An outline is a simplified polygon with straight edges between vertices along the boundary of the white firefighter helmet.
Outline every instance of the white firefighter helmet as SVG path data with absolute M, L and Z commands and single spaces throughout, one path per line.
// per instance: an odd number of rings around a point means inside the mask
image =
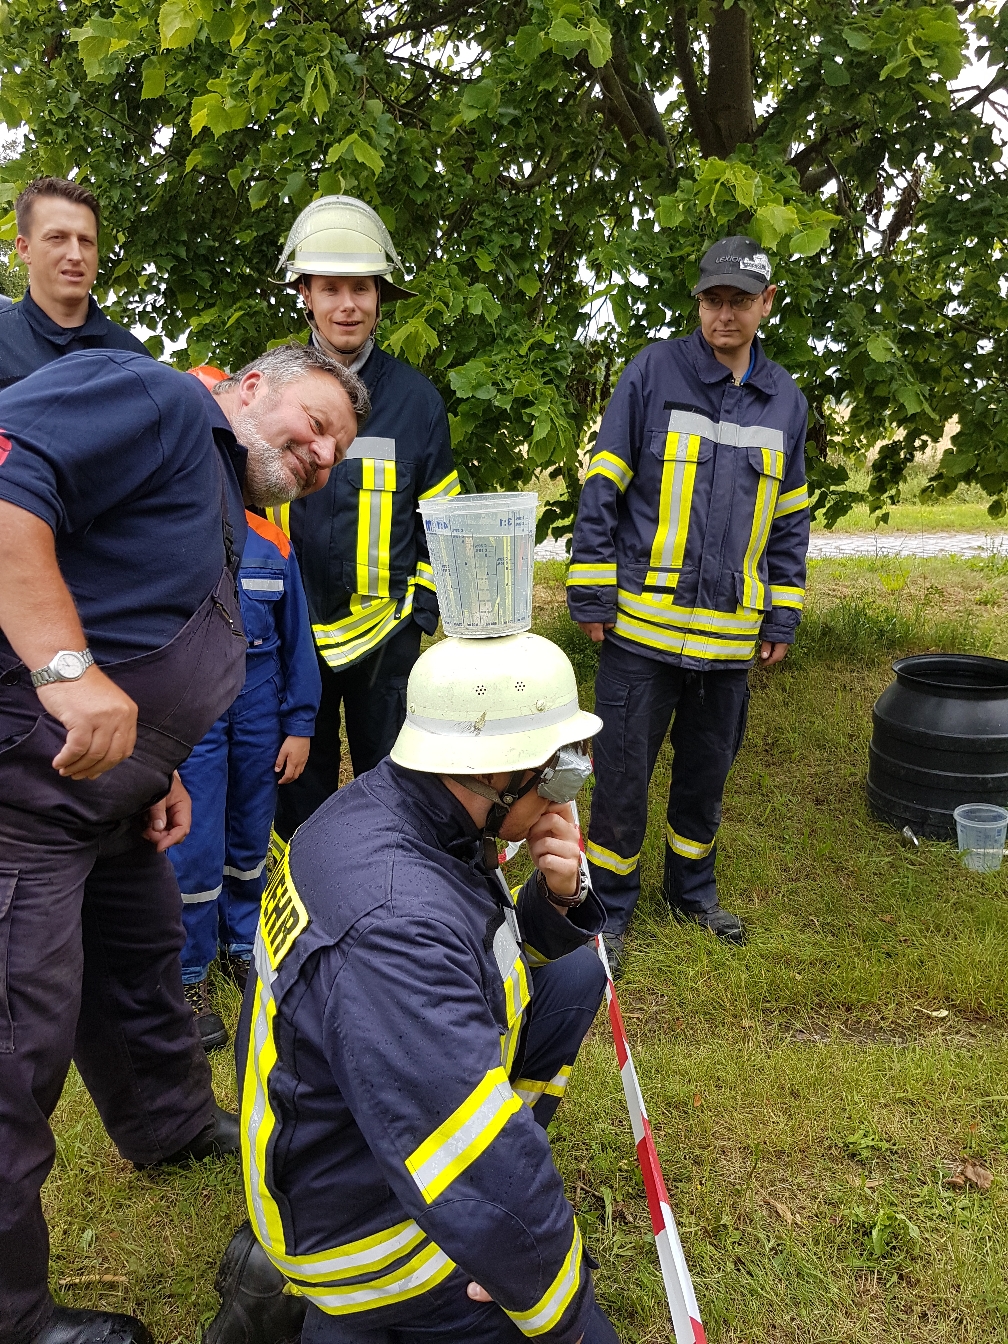
M 406 720 L 390 753 L 393 761 L 408 769 L 457 777 L 519 771 L 542 766 L 562 747 L 591 738 L 602 726 L 600 718 L 579 709 L 576 680 L 569 659 L 555 644 L 530 632 L 492 639 L 446 639 L 427 650 L 414 665 L 408 681 Z
M 280 256 L 277 269 L 286 271 L 286 283 L 292 284 L 309 275 L 346 276 L 371 276 L 379 279 L 382 298 L 391 301 L 413 296 L 413 292 L 394 284 L 390 278 L 394 269 L 402 271 L 403 267 L 388 230 L 378 214 L 362 201 L 348 195 L 323 196 L 303 209 L 292 227 Z

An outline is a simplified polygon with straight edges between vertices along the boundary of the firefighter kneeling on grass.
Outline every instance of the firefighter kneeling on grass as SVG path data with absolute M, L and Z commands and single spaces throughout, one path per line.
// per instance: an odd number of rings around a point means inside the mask
M 227 1249 L 216 1281 L 223 1303 L 204 1344 L 274 1344 L 300 1336 L 308 1344 L 416 1344 L 447 1340 L 612 1344 L 616 1334 L 594 1300 L 591 1269 L 545 1133 L 605 990 L 605 976 L 591 942 L 605 918 L 579 867 L 579 834 L 568 805 L 591 771 L 586 741 L 602 723 L 579 709 L 574 674 L 566 656 L 549 641 L 525 634 L 489 640 L 445 640 L 422 655 L 408 679 L 407 718 L 389 757 L 332 797 L 298 830 L 267 889 L 237 1041 L 245 1187 L 250 1219 Z M 513 897 L 497 867 L 497 838 L 526 841 L 536 870 Z

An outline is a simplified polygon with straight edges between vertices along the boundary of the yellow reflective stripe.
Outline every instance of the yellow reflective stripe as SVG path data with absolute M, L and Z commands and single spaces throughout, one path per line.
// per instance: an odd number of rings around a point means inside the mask
M 774 512 L 774 519 L 779 518 L 804 509 L 809 506 L 809 495 L 807 485 L 803 485 L 802 487 L 779 496 Z
M 282 1255 L 285 1250 L 281 1216 L 266 1181 L 266 1148 L 276 1122 L 268 1099 L 268 1079 L 277 1058 L 272 1027 L 276 1012 L 276 1005 L 269 985 L 261 934 L 257 934 L 255 949 L 255 968 L 257 973 L 241 1102 L 241 1152 L 246 1201 L 255 1235 L 266 1250 L 276 1248 Z
M 531 997 L 523 961 L 519 955 L 507 977 L 503 979 L 507 1016 L 507 1020 L 510 1026 L 522 1014 L 530 1001 Z
M 592 456 L 585 478 L 586 482 L 594 475 L 601 475 L 613 481 L 619 488 L 622 493 L 627 489 L 633 477 L 634 473 L 628 464 L 616 455 L 605 451 L 601 451 Z
M 665 570 L 679 570 L 682 566 L 686 543 L 701 439 L 699 435 L 676 435 L 670 432 L 667 438 L 659 501 L 659 520 L 652 547 L 650 562 L 653 568 Z
M 634 642 L 665 651 L 712 661 L 749 661 L 755 652 L 755 639 L 745 640 L 732 640 L 712 632 L 705 635 L 684 632 L 635 619 L 622 610 L 617 610 L 615 628 L 616 633 Z
M 772 607 L 786 607 L 801 610 L 804 604 L 805 589 L 800 587 L 781 585 L 771 585 L 770 590 Z
M 520 1078 L 512 1084 L 513 1089 L 526 1105 L 533 1107 L 540 1098 L 545 1095 L 562 1098 L 571 1074 L 571 1066 L 567 1065 L 562 1067 L 554 1077 L 547 1081 Z
M 611 586 L 617 583 L 617 567 L 615 562 L 591 564 L 585 563 L 571 564 L 566 582 L 567 586 L 587 585 L 600 586 Z
M 621 856 L 589 839 L 586 844 L 586 856 L 589 861 L 621 876 L 627 876 L 633 871 L 637 864 L 640 856 L 639 852 L 628 858 Z
M 635 594 L 621 588 L 617 592 L 617 608 L 647 621 L 685 633 L 728 634 L 740 635 L 757 633 L 763 620 L 763 613 L 747 611 L 737 607 L 734 613 L 701 608 L 693 608 L 675 605 L 671 595 Z
M 701 859 L 709 855 L 715 843 L 714 838 L 708 843 L 695 841 L 681 835 L 674 831 L 671 825 L 667 824 L 667 843 L 674 852 L 684 858 L 696 860 Z
M 659 588 L 668 590 L 669 596 L 673 593 L 677 585 L 680 574 L 680 570 L 670 571 L 661 571 L 649 570 L 644 581 L 644 588 Z
M 465 1101 L 406 1159 L 405 1164 L 427 1203 L 431 1203 L 486 1150 L 511 1116 L 521 1108 L 521 1101 L 514 1095 L 505 1072 L 501 1067 L 490 1070 Z
M 266 861 L 267 882 L 278 865 L 283 861 L 286 849 L 286 845 L 275 829 L 271 827 L 269 846 Z
M 403 620 L 412 613 L 415 585 L 415 578 L 408 579 L 407 592 L 404 598 L 374 599 L 355 595 L 350 599 L 351 615 L 329 625 L 315 624 L 313 630 L 317 647 L 329 667 L 336 670 L 357 660 L 373 649 Z
M 528 1337 L 534 1337 L 553 1329 L 560 1321 L 579 1288 L 582 1257 L 582 1242 L 576 1220 L 571 1248 L 553 1282 L 534 1307 L 527 1311 L 506 1313 Z
M 416 572 L 414 577 L 417 584 L 436 592 L 436 585 L 434 579 L 432 565 L 419 559 Z
M 776 478 L 768 474 L 760 474 L 757 489 L 750 538 L 743 561 L 743 606 L 750 608 L 763 608 L 765 601 L 765 589 L 758 576 L 758 564 L 767 544 L 779 484 Z M 764 457 L 772 450 L 762 449 Z
M 547 964 L 551 960 L 527 942 L 523 944 L 523 951 L 526 959 L 531 966 L 535 967 Z
M 393 494 L 396 488 L 396 462 L 391 459 L 362 458 L 361 463 L 361 489 L 359 493 L 356 553 L 356 589 L 360 595 L 389 597 L 389 559 L 392 518 Z
M 779 481 L 783 478 L 785 465 L 784 453 L 782 449 L 771 448 L 764 446 L 759 446 L 762 458 L 762 474 L 775 478 Z
M 442 496 L 451 497 L 461 492 L 461 485 L 456 471 L 454 469 L 434 486 L 418 495 L 418 500 L 426 500 Z
M 354 1285 L 318 1287 L 298 1284 L 299 1292 L 327 1314 L 336 1316 L 362 1312 L 408 1300 L 430 1290 L 445 1279 L 455 1269 L 455 1264 L 434 1242 L 429 1242 L 422 1250 L 401 1266 L 387 1275 Z
M 286 536 L 290 539 L 290 503 L 288 502 L 275 506 L 267 507 L 265 511 L 269 520 L 283 531 Z
M 300 1289 L 313 1284 L 331 1286 L 332 1281 L 349 1278 L 359 1278 L 368 1273 L 376 1273 L 428 1241 L 426 1234 L 414 1221 L 408 1220 L 353 1242 L 343 1244 L 315 1254 L 298 1256 L 267 1251 L 276 1268 L 288 1279 L 297 1281 Z

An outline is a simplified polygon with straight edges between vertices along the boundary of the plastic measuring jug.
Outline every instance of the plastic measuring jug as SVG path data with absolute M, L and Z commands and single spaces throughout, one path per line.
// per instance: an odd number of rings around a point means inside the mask
M 479 638 L 501 636 L 526 630 L 531 626 L 537 495 L 531 492 L 466 495 L 423 501 L 419 504 L 435 580 L 443 628 L 448 636 Z
M 1000 868 L 1008 829 L 1008 811 L 995 804 L 963 804 L 955 809 L 953 815 L 956 823 L 959 849 L 963 863 L 967 868 L 977 871 L 995 871 Z

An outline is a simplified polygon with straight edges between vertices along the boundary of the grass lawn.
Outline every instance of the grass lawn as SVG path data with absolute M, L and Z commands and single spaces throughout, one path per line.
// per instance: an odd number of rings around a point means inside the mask
M 962 647 L 1008 656 L 1008 563 L 953 560 L 824 562 L 810 566 L 811 605 L 798 644 L 782 668 L 755 674 L 747 737 L 727 789 L 718 864 L 723 903 L 746 917 L 754 937 L 740 952 L 668 923 L 660 894 L 668 752 L 660 758 L 652 788 L 652 821 L 643 854 L 643 892 L 619 992 L 667 1183 L 710 1340 L 722 1344 L 794 1341 L 978 1342 L 1008 1340 L 1008 876 L 966 873 L 950 846 L 928 843 L 912 854 L 867 814 L 863 789 L 871 704 L 890 679 L 889 662 L 899 651 Z M 205 1163 L 178 1174 L 137 1174 L 115 1154 L 74 1074 L 54 1118 L 59 1157 L 43 1196 L 52 1231 L 52 1283 L 64 1304 L 137 1310 L 161 1341 L 195 1341 L 218 1305 L 211 1284 L 220 1253 L 244 1212 L 238 1163 Z M 554 1150 L 589 1246 L 600 1263 L 597 1288 L 624 1341 L 666 1341 L 670 1334 L 643 1191 L 604 1013 L 588 1038 L 553 1130 Z M 589 705 L 595 653 L 563 615 L 563 566 L 538 566 L 536 627 L 569 649 Z M 224 1051 L 213 1057 L 219 1098 L 233 1105 L 233 1067 Z M 221 1008 L 233 1021 L 237 1000 L 220 984 Z M 963 1161 L 976 1176 L 987 1191 L 962 1180 Z

